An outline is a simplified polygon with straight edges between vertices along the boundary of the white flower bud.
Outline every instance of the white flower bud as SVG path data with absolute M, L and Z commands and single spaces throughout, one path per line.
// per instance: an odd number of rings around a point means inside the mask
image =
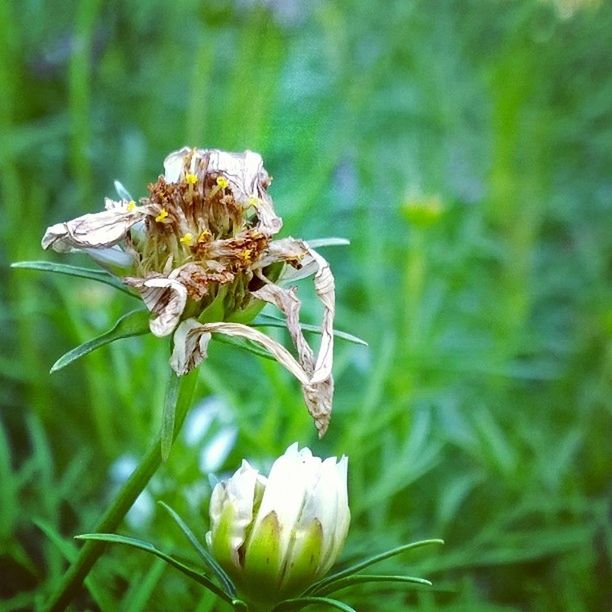
M 211 552 L 226 571 L 231 575 L 246 598 L 258 604 L 271 604 L 296 595 L 328 571 L 338 556 L 347 535 L 350 519 L 347 491 L 347 458 L 343 456 L 338 462 L 335 457 L 324 460 L 313 456 L 308 447 L 298 451 L 297 442 L 274 462 L 267 479 L 245 461 L 241 467 L 231 478 L 218 484 L 213 491 L 210 506 L 211 529 L 206 536 Z

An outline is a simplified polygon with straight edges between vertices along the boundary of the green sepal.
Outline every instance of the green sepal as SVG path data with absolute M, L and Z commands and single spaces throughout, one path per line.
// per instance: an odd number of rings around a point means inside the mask
M 292 540 L 288 553 L 279 595 L 284 598 L 291 597 L 298 594 L 315 580 L 322 556 L 323 538 L 323 531 L 320 521 L 315 519 L 310 524 L 302 533 L 296 533 Z
M 302 597 L 286 600 L 276 605 L 272 610 L 272 612 L 289 612 L 295 610 L 300 610 L 306 606 L 318 604 L 321 605 L 326 605 L 344 612 L 357 612 L 354 608 L 343 602 L 332 598 L 312 596 Z
M 440 539 L 429 539 L 411 543 L 394 548 L 374 556 L 368 558 L 345 569 L 321 580 L 313 584 L 304 591 L 304 595 L 317 594 L 328 588 L 327 587 L 339 580 L 355 574 L 363 569 L 381 561 L 409 550 L 413 550 L 421 547 L 436 544 L 444 544 L 444 541 Z
M 139 309 L 126 314 L 119 318 L 113 327 L 106 332 L 72 349 L 60 357 L 53 365 L 50 371 L 52 373 L 57 371 L 65 367 L 78 359 L 103 346 L 110 343 L 123 338 L 141 335 L 145 334 L 149 332 L 149 314 L 147 310 Z
M 76 266 L 65 264 L 46 261 L 23 261 L 10 264 L 12 268 L 35 270 L 54 273 L 88 279 L 108 285 L 125 293 L 139 300 L 139 296 L 134 293 L 119 281 L 115 276 L 104 270 Z
M 191 530 L 175 510 L 162 501 L 157 502 L 167 511 L 190 542 L 200 557 L 204 562 L 217 577 L 223 585 L 228 594 L 235 596 L 236 592 L 235 586 L 228 575 L 214 558 L 202 544 L 198 540 Z
M 281 529 L 276 511 L 270 511 L 259 524 L 255 526 L 246 544 L 242 585 L 246 594 L 256 602 L 275 602 L 279 600 L 279 589 L 282 576 L 281 571 L 283 561 L 280 546 L 280 533 Z
M 190 567 L 160 550 L 154 545 L 148 542 L 134 538 L 114 534 L 104 533 L 95 533 L 91 534 L 83 534 L 75 536 L 76 539 L 89 540 L 96 540 L 111 543 L 118 543 L 142 550 L 163 560 L 170 565 L 209 590 L 228 603 L 232 605 L 234 598 L 225 592 L 204 574 Z
M 212 539 L 210 545 L 212 555 L 223 569 L 229 572 L 232 577 L 237 578 L 240 574 L 240 568 L 236 565 L 238 552 L 232 550 L 232 541 L 233 529 L 236 517 L 236 511 L 232 503 L 226 503 L 223 507 L 222 512 L 212 535 Z

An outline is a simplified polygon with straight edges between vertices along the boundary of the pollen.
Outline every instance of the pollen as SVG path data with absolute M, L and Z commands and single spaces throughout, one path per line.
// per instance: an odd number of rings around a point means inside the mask
M 127 211 L 130 212 L 134 211 L 136 207 L 136 204 L 134 200 L 130 200 L 127 204 Z
M 166 223 L 166 219 L 168 218 L 168 211 L 164 208 L 162 208 L 159 214 L 155 217 L 155 221 L 159 223 Z
M 223 176 L 219 176 L 216 180 L 217 185 L 223 189 L 227 188 L 229 184 L 228 180 L 224 177 Z
M 186 183 L 190 185 L 194 185 L 198 183 L 198 178 L 196 174 L 192 173 L 187 173 L 185 177 L 185 179 Z
M 192 245 L 194 241 L 193 236 L 190 232 L 186 232 L 180 239 L 180 241 L 183 245 L 188 246 L 192 246 Z
M 250 206 L 257 208 L 259 204 L 259 199 L 255 196 L 253 195 L 248 198 L 247 203 Z

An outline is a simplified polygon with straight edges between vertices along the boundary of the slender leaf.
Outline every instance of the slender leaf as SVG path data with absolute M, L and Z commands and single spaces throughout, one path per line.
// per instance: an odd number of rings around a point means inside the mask
M 120 318 L 110 330 L 72 349 L 60 357 L 53 365 L 51 369 L 51 373 L 55 372 L 65 367 L 78 359 L 99 348 L 105 345 L 120 339 L 128 337 L 142 335 L 148 333 L 149 329 L 148 322 L 149 316 L 147 311 L 143 309 L 139 309 L 128 313 Z
M 317 590 L 318 595 L 327 595 L 333 592 L 358 584 L 373 582 L 389 582 L 415 584 L 422 586 L 433 586 L 430 581 L 422 578 L 397 575 L 373 575 L 359 574 L 339 579 L 324 588 Z
M 54 273 L 88 279 L 108 285 L 125 293 L 137 299 L 140 297 L 131 291 L 114 276 L 105 270 L 77 266 L 47 261 L 23 261 L 10 264 L 12 268 L 34 270 Z
M 350 240 L 344 238 L 336 237 L 330 237 L 328 238 L 323 238 L 308 240 L 306 241 L 309 246 L 313 248 L 317 248 L 331 246 L 345 246 L 350 245 Z
M 276 359 L 269 353 L 254 343 L 246 339 L 237 337 L 233 337 L 221 334 L 215 334 L 214 340 L 221 342 L 252 353 L 258 356 L 269 360 L 276 361 Z
M 165 395 L 160 438 L 160 442 L 162 461 L 164 462 L 168 459 L 174 439 L 174 433 L 175 419 L 178 396 L 179 378 L 171 371 L 167 385 Z
M 317 582 L 304 591 L 304 595 L 318 593 L 333 583 L 348 576 L 354 575 L 359 571 L 374 564 L 407 551 L 434 544 L 442 544 L 445 542 L 440 539 L 429 539 L 415 542 L 394 548 L 364 560 Z
M 67 540 L 57 532 L 53 526 L 45 520 L 39 518 L 33 519 L 33 523 L 40 529 L 55 546 L 66 560 L 71 563 L 74 561 L 77 556 L 78 552 L 77 548 L 71 541 Z M 102 592 L 97 584 L 92 578 L 92 576 L 88 576 L 84 582 L 91 595 L 98 605 L 103 609 L 108 609 L 110 603 L 108 599 Z
M 336 609 L 346 612 L 356 612 L 356 610 L 347 604 L 335 599 L 324 597 L 310 596 L 308 597 L 300 597 L 286 600 L 274 607 L 272 612 L 287 612 L 293 610 L 299 610 L 309 605 L 324 604 Z
M 286 323 L 284 319 L 267 314 L 260 314 L 254 321 L 250 323 L 251 326 L 256 327 L 269 327 L 286 328 Z M 334 337 L 353 343 L 368 346 L 368 343 L 364 340 L 347 332 L 345 332 L 338 330 L 333 330 Z M 305 331 L 321 335 L 321 331 L 320 327 L 309 324 L 300 323 L 300 328 Z
M 151 543 L 141 540 L 116 534 L 101 533 L 75 535 L 76 539 L 101 541 L 111 543 L 117 543 L 122 544 L 145 551 L 163 560 L 170 565 L 209 590 L 228 603 L 232 603 L 233 598 L 226 593 L 205 575 L 186 565 L 160 550 Z
M 194 534 L 175 510 L 161 500 L 159 503 L 171 516 L 188 539 L 196 551 L 205 563 L 215 574 L 223 584 L 227 593 L 235 597 L 236 591 L 233 583 L 227 574 L 223 569 L 206 549 L 198 540 Z

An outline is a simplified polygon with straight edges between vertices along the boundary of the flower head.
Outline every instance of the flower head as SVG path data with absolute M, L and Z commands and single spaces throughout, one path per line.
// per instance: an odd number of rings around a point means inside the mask
M 148 186 L 148 196 L 140 199 L 138 205 L 119 184 L 120 200 L 106 199 L 105 210 L 49 227 L 42 240 L 42 247 L 60 252 L 84 251 L 138 293 L 151 314 L 148 326 L 155 336 L 175 335 L 171 365 L 179 376 L 187 373 L 204 359 L 211 334 L 218 333 L 245 338 L 260 344 L 297 377 L 302 385 L 306 404 L 322 436 L 328 425 L 333 387 L 331 372 L 333 345 L 334 283 L 327 262 L 303 241 L 291 238 L 273 239 L 282 226 L 267 190 L 271 180 L 264 168 L 261 155 L 250 151 L 239 153 L 185 147 L 170 154 L 164 162 L 164 175 Z M 314 274 L 315 289 L 324 307 L 321 345 L 317 357 L 304 339 L 299 323 L 299 302 L 293 289 L 283 288 L 277 283 L 310 273 Z M 266 302 L 275 304 L 285 315 L 298 358 L 267 336 L 245 325 L 254 317 Z
M 211 530 L 206 535 L 211 553 L 236 582 L 247 598 L 260 603 L 272 603 L 297 594 L 329 571 L 344 544 L 350 521 L 347 492 L 347 457 L 342 457 L 338 462 L 335 457 L 323 460 L 313 456 L 309 448 L 299 449 L 295 443 L 273 465 L 267 479 L 245 461 L 241 467 L 231 478 L 216 485 L 210 503 Z

